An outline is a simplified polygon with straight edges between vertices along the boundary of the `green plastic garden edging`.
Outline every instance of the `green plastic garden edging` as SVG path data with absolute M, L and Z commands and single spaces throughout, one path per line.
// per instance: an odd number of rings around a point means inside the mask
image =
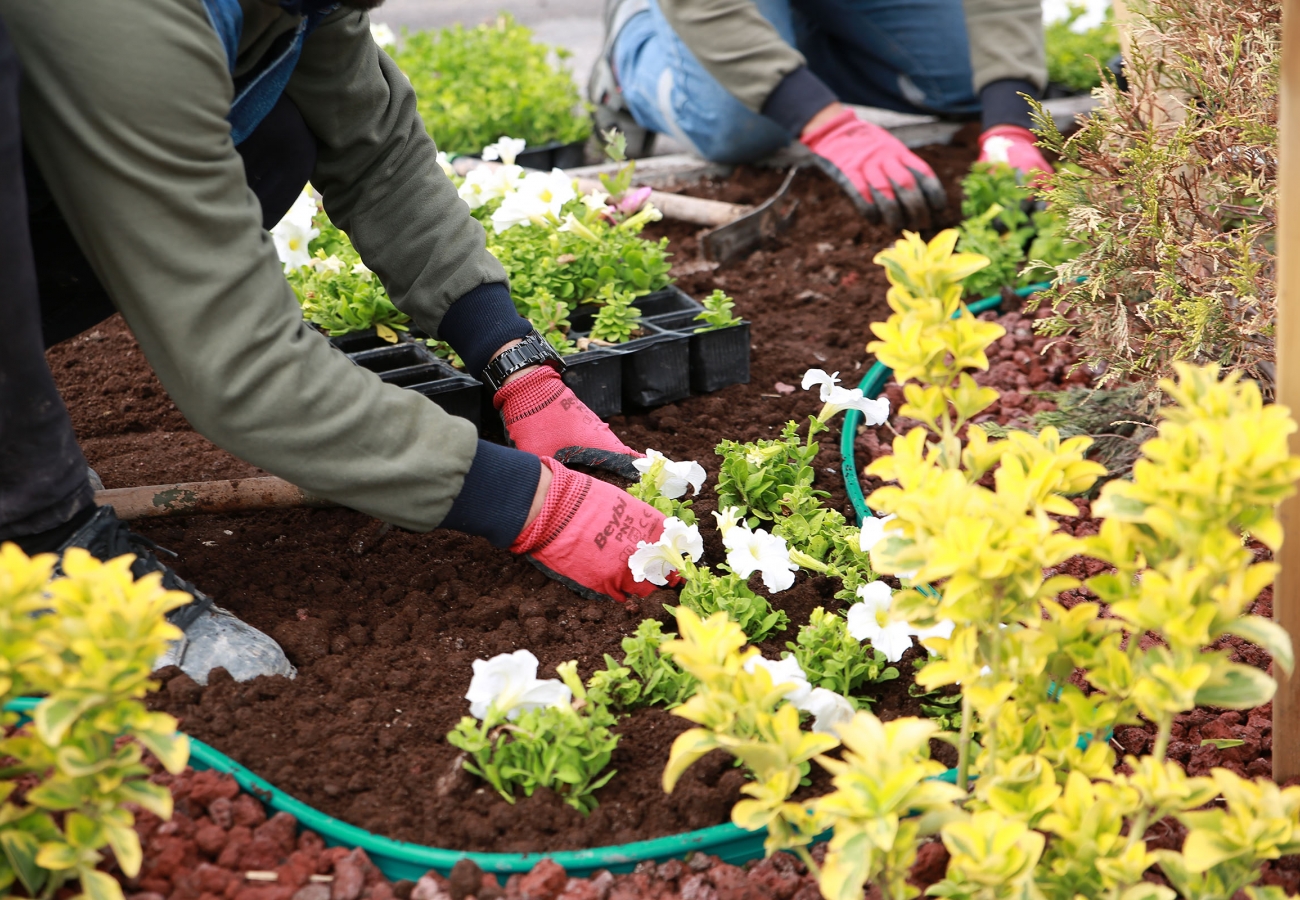
M 867 506 L 859 481 L 855 455 L 855 435 L 862 418 L 861 411 L 851 409 L 846 412 L 840 440 L 841 470 L 847 494 L 853 507 L 858 525 L 873 514 Z M 877 361 L 870 367 L 858 386 L 868 399 L 877 399 L 884 388 L 893 370 Z M 975 315 L 997 308 L 1002 303 L 1002 295 L 983 298 L 968 305 L 968 309 Z M 1016 296 L 1025 297 L 1051 287 L 1049 282 L 1039 282 L 1015 290 Z
M 431 869 L 446 875 L 458 860 L 469 857 L 485 871 L 504 875 L 529 872 L 541 859 L 550 859 L 562 866 L 571 877 L 586 877 L 604 868 L 617 873 L 631 871 L 638 862 L 680 858 L 693 851 L 706 852 L 736 866 L 762 856 L 766 831 L 747 832 L 729 823 L 662 838 L 583 850 L 530 853 L 487 853 L 447 850 L 389 839 L 331 817 L 286 794 L 218 750 L 190 736 L 191 751 L 189 764 L 196 770 L 210 769 L 230 774 L 243 790 L 257 797 L 273 811 L 291 813 L 302 827 L 318 833 L 329 846 L 361 847 L 388 878 L 416 880 Z M 5 705 L 6 710 L 27 713 L 39 702 L 39 698 L 20 698 Z

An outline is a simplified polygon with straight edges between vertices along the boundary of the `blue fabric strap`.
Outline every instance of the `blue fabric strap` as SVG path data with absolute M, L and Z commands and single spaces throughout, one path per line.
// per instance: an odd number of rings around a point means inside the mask
M 309 11 L 301 21 L 284 49 L 249 75 L 234 97 L 229 115 L 233 142 L 237 145 L 245 140 L 273 108 L 283 92 L 301 54 L 304 41 L 323 19 L 338 8 L 337 4 Z M 234 73 L 243 21 L 239 0 L 203 0 L 209 18 L 226 51 L 230 72 Z

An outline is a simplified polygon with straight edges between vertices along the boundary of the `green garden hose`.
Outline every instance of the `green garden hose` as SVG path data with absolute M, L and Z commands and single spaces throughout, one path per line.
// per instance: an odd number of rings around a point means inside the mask
M 841 464 L 841 473 L 844 479 L 846 490 L 858 524 L 873 514 L 866 504 L 859 480 L 855 456 L 855 435 L 862 418 L 861 411 L 850 409 L 845 416 L 840 440 Z M 877 361 L 870 368 L 858 386 L 869 399 L 877 399 L 892 374 L 892 369 Z M 996 308 L 1002 303 L 1002 296 L 985 297 L 968 305 L 970 312 L 976 315 Z M 1015 290 L 1016 296 L 1025 297 L 1051 287 L 1048 282 L 1040 282 Z

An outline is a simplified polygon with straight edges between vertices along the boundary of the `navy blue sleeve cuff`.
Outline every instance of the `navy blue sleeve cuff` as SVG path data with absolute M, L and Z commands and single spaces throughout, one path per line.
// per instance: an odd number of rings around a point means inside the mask
M 517 313 L 507 285 L 495 282 L 480 285 L 458 299 L 450 306 L 439 327 L 439 338 L 451 345 L 464 362 L 468 371 L 478 377 L 495 352 L 505 343 L 524 337 L 533 330 L 532 325 Z
M 541 462 L 536 455 L 480 440 L 475 457 L 453 506 L 439 527 L 484 537 L 497 547 L 509 547 L 523 529 L 540 480 Z
M 762 115 L 771 119 L 796 137 L 801 133 L 805 125 L 820 111 L 838 99 L 832 90 L 806 66 L 802 66 L 788 73 L 766 99 L 760 111 Z
M 1030 129 L 1034 126 L 1029 103 L 1019 94 L 1024 94 L 1036 98 L 1040 97 L 1040 91 L 1032 82 L 1020 79 L 1003 79 L 986 84 L 980 91 L 980 99 L 982 107 L 981 122 L 983 131 L 999 125 L 1013 125 Z

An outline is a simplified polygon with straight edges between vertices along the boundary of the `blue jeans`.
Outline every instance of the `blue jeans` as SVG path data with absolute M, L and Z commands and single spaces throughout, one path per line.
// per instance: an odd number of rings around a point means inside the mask
M 843 102 L 907 112 L 966 114 L 980 110 L 974 90 L 962 0 L 755 0 L 757 8 L 787 42 L 801 50 L 812 69 Z M 623 94 L 633 116 L 645 128 L 672 135 L 709 159 L 729 163 L 752 161 L 785 146 L 794 137 L 769 119 L 746 108 L 702 67 L 660 13 L 656 0 L 649 0 L 651 9 L 628 20 L 613 48 L 613 60 Z

